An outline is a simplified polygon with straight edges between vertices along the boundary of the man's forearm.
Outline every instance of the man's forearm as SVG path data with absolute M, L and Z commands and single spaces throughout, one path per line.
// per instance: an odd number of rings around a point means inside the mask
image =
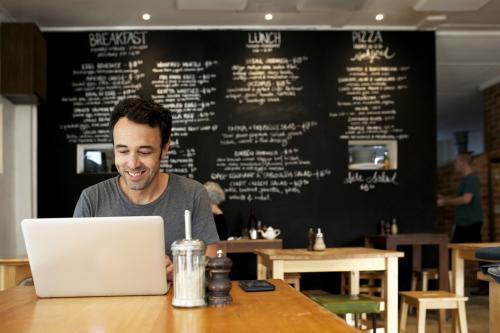
M 445 204 L 450 205 L 456 206 L 465 205 L 469 204 L 471 200 L 468 195 L 462 195 L 464 196 L 454 197 L 449 197 L 444 199 Z

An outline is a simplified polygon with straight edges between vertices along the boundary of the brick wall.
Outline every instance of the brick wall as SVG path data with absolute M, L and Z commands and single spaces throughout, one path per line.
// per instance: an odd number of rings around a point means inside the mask
M 495 223 L 494 240 L 496 241 L 500 241 L 500 151 L 492 153 L 492 161 L 494 161 L 490 164 L 491 178 L 491 196 L 493 203 L 492 212 L 492 219 Z
M 495 241 L 500 241 L 500 83 L 498 83 L 483 91 L 485 111 L 485 115 L 484 119 L 485 123 L 485 150 L 489 153 L 491 162 L 490 168 L 491 170 L 491 198 L 493 202 L 491 211 L 492 215 L 492 224 L 493 222 L 495 231 L 492 239 Z
M 496 151 L 497 153 L 500 152 L 500 83 L 499 83 L 483 91 L 485 111 L 485 150 L 490 153 Z

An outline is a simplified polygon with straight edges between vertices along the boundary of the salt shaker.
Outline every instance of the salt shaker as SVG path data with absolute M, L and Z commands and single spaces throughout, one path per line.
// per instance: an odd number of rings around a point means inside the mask
M 391 234 L 395 235 L 398 234 L 398 226 L 396 220 L 396 218 L 394 218 L 392 219 L 391 228 Z
M 173 243 L 171 247 L 173 255 L 173 264 L 174 268 L 173 279 L 173 287 L 174 291 L 172 305 L 179 307 L 197 307 L 206 305 L 205 296 L 205 253 L 206 247 L 203 240 L 191 239 L 191 217 L 190 212 L 185 210 L 185 239 L 178 240 Z
M 326 246 L 324 242 L 323 235 L 322 231 L 321 233 L 321 228 L 318 228 L 317 234 L 316 235 L 314 244 L 313 249 L 315 251 L 321 251 L 325 250 Z

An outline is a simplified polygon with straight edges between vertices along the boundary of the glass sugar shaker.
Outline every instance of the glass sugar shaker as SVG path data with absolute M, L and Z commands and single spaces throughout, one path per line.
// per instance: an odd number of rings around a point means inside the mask
M 174 268 L 173 281 L 173 287 L 174 291 L 172 305 L 178 307 L 197 307 L 206 305 L 205 294 L 205 268 L 206 264 L 205 257 L 206 244 L 201 240 L 191 239 L 191 217 L 190 212 L 185 210 L 185 228 L 186 238 L 174 242 L 171 247 L 173 255 L 173 264 Z

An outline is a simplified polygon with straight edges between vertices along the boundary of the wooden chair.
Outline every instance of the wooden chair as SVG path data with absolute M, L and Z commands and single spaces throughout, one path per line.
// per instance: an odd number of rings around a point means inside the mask
M 418 270 L 420 271 L 414 270 L 412 273 L 411 290 L 416 292 L 417 288 L 417 284 L 419 279 L 419 277 L 422 282 L 421 290 L 423 291 L 427 291 L 428 290 L 428 286 L 429 280 L 438 280 L 439 276 L 437 268 L 424 268 L 426 269 Z M 451 278 L 451 271 L 448 271 L 448 275 L 450 290 L 451 290 L 452 279 Z
M 436 290 L 438 291 L 410 291 L 400 292 L 401 297 L 400 322 L 400 333 L 405 331 L 409 305 L 414 306 L 417 311 L 417 333 L 425 333 L 426 310 L 437 309 L 439 310 L 439 331 L 440 333 L 444 332 L 445 313 L 445 309 L 454 309 L 454 320 L 458 320 L 458 325 L 461 333 L 467 333 L 467 323 L 465 307 L 465 302 L 469 299 L 466 297 L 461 297 L 449 292 Z
M 360 279 L 359 293 L 363 295 L 374 296 L 384 299 L 384 283 L 385 285 L 384 272 L 382 271 L 361 271 L 359 274 Z M 342 272 L 341 277 L 341 294 L 350 294 L 350 272 Z
M 300 291 L 300 281 L 301 277 L 300 273 L 285 273 L 284 276 L 284 281 L 289 284 L 293 286 L 297 291 Z
M 412 292 L 417 290 L 417 285 L 419 278 L 422 282 L 421 291 L 427 291 L 428 289 L 428 284 L 429 280 L 438 280 L 439 277 L 437 269 L 423 269 L 419 271 L 414 270 L 412 273 L 411 288 Z

